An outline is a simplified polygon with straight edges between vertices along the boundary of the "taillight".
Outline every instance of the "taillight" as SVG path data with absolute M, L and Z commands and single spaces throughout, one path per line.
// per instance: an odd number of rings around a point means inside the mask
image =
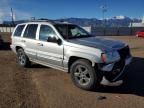
M 105 53 L 102 53 L 101 58 L 102 62 L 106 63 L 105 62 L 107 61 L 107 57 Z

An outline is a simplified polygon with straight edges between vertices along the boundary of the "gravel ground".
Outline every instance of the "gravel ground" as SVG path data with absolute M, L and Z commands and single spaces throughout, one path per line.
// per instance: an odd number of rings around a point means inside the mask
M 19 66 L 16 62 L 16 58 L 14 53 L 10 51 L 9 44 L 10 39 L 8 34 L 1 34 L 6 46 L 0 49 L 0 108 L 144 108 L 144 51 L 144 38 L 138 38 L 130 36 L 121 37 L 123 36 L 111 37 L 111 38 L 120 40 L 129 43 L 134 59 L 130 66 L 126 70 L 125 82 L 123 86 L 119 87 L 103 87 L 98 90 L 90 91 L 85 91 L 78 88 L 74 86 L 70 78 L 70 75 L 66 73 L 50 68 L 34 64 L 29 68 L 23 68 Z

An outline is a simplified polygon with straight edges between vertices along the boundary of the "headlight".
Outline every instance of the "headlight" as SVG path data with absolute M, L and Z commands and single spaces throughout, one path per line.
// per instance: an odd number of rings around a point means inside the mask
M 104 63 L 111 62 L 117 60 L 121 59 L 120 58 L 119 53 L 116 51 L 111 51 L 113 52 L 102 53 L 101 58 L 101 59 Z

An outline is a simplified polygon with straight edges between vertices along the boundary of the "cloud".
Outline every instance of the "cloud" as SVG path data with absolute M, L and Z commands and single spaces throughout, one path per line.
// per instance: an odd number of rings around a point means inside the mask
M 10 0 L 1 0 L 0 3 L 0 21 L 5 20 L 11 20 L 11 9 L 12 5 L 10 4 L 14 1 Z M 30 13 L 23 11 L 19 9 L 13 8 L 14 15 L 14 19 L 16 20 L 25 19 L 29 19 L 32 15 Z
M 0 19 L 2 19 L 2 18 L 7 16 L 8 9 L 7 9 L 9 6 L 7 0 L 1 0 L 0 7 Z
M 14 11 L 14 18 L 15 16 L 16 20 L 23 19 L 29 19 L 33 16 L 31 14 L 23 11 L 15 10 Z
M 6 15 L 5 14 L 4 12 L 0 10 L 0 18 Z

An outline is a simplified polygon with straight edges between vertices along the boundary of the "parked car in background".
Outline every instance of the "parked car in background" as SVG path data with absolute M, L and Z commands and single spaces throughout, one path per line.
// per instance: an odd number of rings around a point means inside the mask
M 139 37 L 144 37 L 144 30 L 142 31 L 136 32 L 136 36 Z
M 90 90 L 98 86 L 96 85 L 100 84 L 108 86 L 120 86 L 123 82 L 123 78 L 121 77 L 123 74 L 126 66 L 130 64 L 132 58 L 128 44 L 119 41 L 98 37 L 94 36 L 90 34 L 82 28 L 74 24 L 66 23 L 62 22 L 44 21 L 33 21 L 35 22 L 30 22 L 17 25 L 12 35 L 12 39 L 11 48 L 17 55 L 17 59 L 19 64 L 24 67 L 29 66 L 33 62 L 43 65 L 51 67 L 57 69 L 70 73 L 72 80 L 77 87 L 87 90 Z
M 0 34 L 0 48 L 1 48 L 3 44 L 3 40 Z

